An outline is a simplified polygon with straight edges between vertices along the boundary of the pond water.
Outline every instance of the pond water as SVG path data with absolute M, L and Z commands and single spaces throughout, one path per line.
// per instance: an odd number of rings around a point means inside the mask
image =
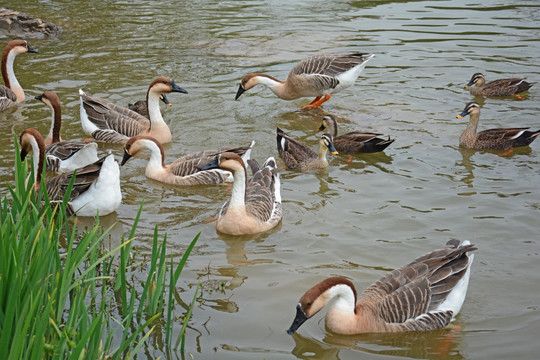
M 145 159 L 134 159 L 121 169 L 123 203 L 115 214 L 100 219 L 105 226 L 113 225 L 111 243 L 116 243 L 133 222 L 142 199 L 145 203 L 133 255 L 141 262 L 150 255 L 154 227 L 167 236 L 170 251 L 178 260 L 193 237 L 201 231 L 201 237 L 179 282 L 179 297 L 189 303 L 198 281 L 203 287 L 188 328 L 185 357 L 199 359 L 414 359 L 529 359 L 538 357 L 540 326 L 539 294 L 540 140 L 503 157 L 499 152 L 459 150 L 458 139 L 468 120 L 455 117 L 473 97 L 463 88 L 473 73 L 481 71 L 489 79 L 526 76 L 530 81 L 539 81 L 540 5 L 536 0 L 490 1 L 488 6 L 478 1 L 177 1 L 23 2 L 8 0 L 3 6 L 35 14 L 65 29 L 58 39 L 28 40 L 40 53 L 20 56 L 16 61 L 16 74 L 30 99 L 48 89 L 57 92 L 63 104 L 63 138 L 82 139 L 77 92 L 79 88 L 123 105 L 144 98 L 147 86 L 156 76 L 169 76 L 190 93 L 169 95 L 173 107 L 162 110 L 175 139 L 165 149 L 168 163 L 188 152 L 257 141 L 251 157 L 261 161 L 277 154 L 274 134 L 276 125 L 315 147 L 318 127 L 324 114 L 334 114 L 344 131 L 361 129 L 389 134 L 397 140 L 382 153 L 332 157 L 327 170 L 302 172 L 286 170 L 281 173 L 284 222 L 270 233 L 241 237 L 219 235 L 211 221 L 230 194 L 230 186 L 176 188 L 148 180 L 144 174 Z M 388 272 L 427 252 L 442 247 L 449 238 L 467 239 L 478 246 L 466 301 L 455 323 L 462 329 L 399 335 L 338 336 L 326 330 L 322 313 L 306 323 L 294 337 L 285 333 L 293 319 L 298 298 L 311 286 L 332 274 L 349 277 L 360 291 Z M 305 57 L 324 52 L 368 52 L 376 54 L 353 87 L 333 96 L 321 109 L 305 111 L 298 109 L 312 99 L 282 101 L 261 85 L 233 101 L 240 79 L 248 72 L 265 72 L 283 80 L 294 64 Z M 39 101 L 30 100 L 0 114 L 0 180 L 5 184 L 13 179 L 13 137 L 29 126 L 48 132 L 50 111 Z M 483 106 L 479 128 L 525 126 L 539 129 L 540 84 L 518 99 L 475 98 Z M 182 358 L 182 354 L 168 354 L 153 340 L 137 358 Z M 122 156 L 122 147 L 101 144 L 100 151 Z

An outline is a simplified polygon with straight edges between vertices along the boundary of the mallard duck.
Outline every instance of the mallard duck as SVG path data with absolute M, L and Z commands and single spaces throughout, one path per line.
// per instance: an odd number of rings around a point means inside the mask
M 37 53 L 38 51 L 30 47 L 25 40 L 11 40 L 6 46 L 2 54 L 1 65 L 1 70 L 3 79 L 5 85 L 0 85 L 0 111 L 19 103 L 23 102 L 25 98 L 24 90 L 19 83 L 15 75 L 13 67 L 16 56 L 20 54 L 28 53 Z
M 147 118 L 149 118 L 148 111 L 148 104 L 146 100 L 140 100 L 133 103 L 134 104 L 130 103 L 128 105 L 128 109 L 134 111 L 143 116 Z M 167 97 L 163 94 L 160 95 L 160 100 L 165 104 L 168 106 L 172 106 Z
M 113 212 L 119 207 L 122 198 L 120 186 L 120 173 L 118 164 L 113 155 L 109 154 L 96 162 L 71 172 L 59 175 L 49 180 L 45 184 L 46 190 L 51 202 L 58 202 L 63 201 L 67 189 L 74 175 L 75 179 L 69 200 L 68 213 L 83 216 L 107 215 Z M 21 149 L 21 160 L 24 160 L 28 152 L 33 152 L 34 174 L 34 186 L 37 191 L 40 187 L 45 157 L 45 147 L 43 138 L 37 130 L 30 128 L 23 131 L 19 138 Z
M 485 149 L 508 150 L 515 147 L 526 146 L 536 139 L 536 135 L 540 134 L 540 130 L 535 132 L 527 131 L 528 127 L 520 128 L 497 128 L 485 130 L 477 133 L 477 128 L 480 115 L 480 106 L 475 102 L 469 102 L 465 107 L 462 113 L 458 114 L 456 118 L 462 118 L 468 115 L 470 116 L 469 124 L 460 137 L 460 147 L 472 149 Z
M 233 176 L 231 172 L 219 168 L 200 171 L 200 168 L 212 161 L 217 154 L 225 152 L 233 152 L 241 156 L 246 162 L 249 157 L 254 141 L 248 146 L 232 148 L 225 148 L 213 150 L 208 150 L 186 155 L 178 159 L 169 165 L 165 165 L 164 160 L 164 151 L 160 143 L 155 139 L 151 137 L 143 135 L 138 135 L 129 139 L 124 148 L 124 156 L 121 164 L 122 166 L 133 156 L 146 149 L 150 150 L 151 154 L 146 169 L 146 177 L 162 182 L 175 185 L 194 185 L 217 184 L 233 181 Z
M 90 135 L 95 139 L 103 142 L 125 144 L 130 137 L 137 135 L 146 135 L 154 137 L 163 144 L 170 142 L 172 138 L 170 130 L 164 121 L 159 108 L 159 98 L 161 94 L 165 94 L 173 92 L 187 93 L 187 91 L 175 84 L 174 80 L 164 77 L 159 77 L 150 84 L 147 94 L 147 99 L 149 119 L 133 111 L 116 105 L 104 99 L 91 96 L 79 89 L 80 99 L 80 104 L 81 122 L 84 132 Z
M 465 87 L 466 89 L 470 87 L 470 93 L 473 95 L 490 96 L 494 97 L 499 96 L 510 96 L 518 94 L 526 91 L 536 83 L 528 83 L 524 78 L 510 78 L 494 80 L 487 83 L 485 77 L 482 73 L 475 73 Z
M 96 142 L 72 141 L 62 141 L 60 136 L 61 124 L 61 108 L 60 101 L 56 93 L 52 91 L 45 91 L 42 95 L 36 96 L 35 99 L 40 100 L 52 110 L 52 117 L 51 126 L 48 134 L 44 141 L 46 154 L 46 166 L 47 170 L 63 173 L 72 171 L 98 161 L 97 146 Z
M 304 144 L 296 140 L 291 137 L 278 127 L 276 131 L 276 135 L 278 152 L 289 169 L 297 169 L 301 170 L 325 168 L 329 165 L 326 156 L 327 151 L 330 150 L 331 154 L 339 154 L 338 153 L 333 144 L 332 135 L 326 133 L 322 135 L 319 141 L 319 148 L 317 153 Z
M 356 53 L 339 55 L 325 54 L 308 57 L 297 64 L 289 73 L 286 81 L 280 81 L 270 75 L 259 73 L 251 73 L 244 76 L 238 89 L 235 99 L 239 98 L 244 92 L 259 84 L 263 84 L 269 88 L 280 98 L 286 100 L 292 100 L 304 97 L 316 97 L 311 103 L 302 107 L 302 109 L 319 107 L 330 98 L 332 94 L 343 90 L 353 85 L 369 60 L 373 58 L 374 54 Z
M 378 138 L 383 134 L 377 133 L 355 131 L 337 136 L 337 123 L 333 115 L 327 115 L 322 118 L 322 123 L 318 130 L 320 132 L 325 131 L 331 134 L 333 138 L 333 143 L 337 151 L 341 153 L 371 153 L 383 151 L 387 147 L 396 139 L 390 139 L 389 135 L 387 139 Z
M 240 235 L 260 233 L 272 229 L 281 221 L 282 211 L 279 173 L 274 158 L 268 158 L 261 168 L 255 160 L 247 160 L 254 174 L 248 183 L 246 167 L 241 157 L 235 153 L 225 152 L 215 156 L 213 161 L 202 167 L 203 171 L 218 168 L 232 172 L 234 180 L 231 199 L 222 206 L 216 226 L 219 232 L 232 235 Z
M 321 282 L 310 289 L 300 298 L 295 319 L 287 332 L 292 335 L 303 323 L 324 308 L 326 304 L 335 298 L 326 315 L 326 327 L 336 333 L 349 335 L 370 332 L 402 332 L 435 330 L 446 327 L 459 312 L 465 298 L 470 275 L 470 268 L 475 254 L 467 254 L 477 249 L 468 240 L 460 244 L 458 239 L 449 240 L 444 249 L 431 252 L 392 272 L 383 277 L 366 289 L 358 299 L 355 287 L 351 281 L 342 277 L 331 277 Z

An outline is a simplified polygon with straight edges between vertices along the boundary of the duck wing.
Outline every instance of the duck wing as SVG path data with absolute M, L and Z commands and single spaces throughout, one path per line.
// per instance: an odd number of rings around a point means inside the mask
M 15 103 L 17 102 L 17 97 L 15 93 L 9 88 L 3 85 L 0 85 L 0 110 L 6 109 L 7 108 L 11 106 Z
M 288 167 L 292 169 L 300 169 L 303 163 L 309 162 L 309 160 L 318 158 L 317 153 L 305 145 L 294 139 L 288 135 L 281 129 L 277 127 L 276 135 L 278 152 Z

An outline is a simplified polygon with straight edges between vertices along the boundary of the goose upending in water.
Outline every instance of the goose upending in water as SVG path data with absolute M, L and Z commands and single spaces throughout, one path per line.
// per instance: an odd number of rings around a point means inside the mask
M 22 54 L 29 52 L 30 53 L 37 53 L 38 51 L 30 47 L 25 40 L 11 40 L 6 46 L 2 54 L 1 65 L 1 69 L 4 85 L 0 85 L 0 111 L 24 101 L 25 97 L 24 91 L 16 78 L 13 67 L 16 56 Z

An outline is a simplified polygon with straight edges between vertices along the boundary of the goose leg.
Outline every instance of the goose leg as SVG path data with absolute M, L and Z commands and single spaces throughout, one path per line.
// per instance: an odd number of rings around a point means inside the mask
M 320 107 L 322 104 L 331 98 L 331 96 L 332 95 L 328 94 L 323 98 L 321 99 L 322 96 L 318 96 L 309 104 L 302 107 L 301 109 L 314 108 Z

